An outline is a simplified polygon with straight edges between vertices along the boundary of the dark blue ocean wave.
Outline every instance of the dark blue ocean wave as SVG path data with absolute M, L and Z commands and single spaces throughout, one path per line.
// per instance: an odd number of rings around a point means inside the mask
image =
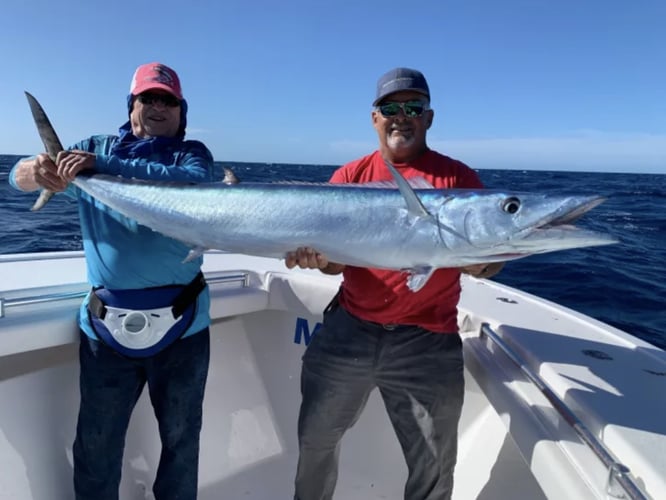
M 495 280 L 542 297 L 593 317 L 656 345 L 666 349 L 666 175 L 500 170 L 482 170 L 478 173 L 488 188 L 606 196 L 607 201 L 579 220 L 577 225 L 613 235 L 621 241 L 617 245 L 573 250 L 529 257 L 508 263 Z M 3 202 L 0 212 L 2 223 L 0 254 L 81 249 L 76 203 L 58 195 L 40 212 L 29 212 L 36 195 L 19 193 L 7 185 L 7 173 L 18 157 L 0 155 L 0 192 Z M 221 179 L 222 167 L 230 167 L 242 181 L 264 182 L 287 181 L 327 181 L 337 166 L 323 165 L 266 164 L 219 161 L 217 165 Z

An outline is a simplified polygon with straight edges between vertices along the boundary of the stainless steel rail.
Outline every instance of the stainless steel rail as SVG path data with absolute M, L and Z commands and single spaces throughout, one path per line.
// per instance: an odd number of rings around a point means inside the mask
M 89 285 L 81 283 L 81 286 L 86 288 L 84 290 L 65 292 L 56 292 L 8 298 L 0 297 L 0 318 L 4 318 L 6 309 L 14 307 L 44 303 L 61 301 L 85 297 L 90 289 Z M 241 287 L 245 287 L 249 286 L 249 272 L 238 273 L 211 277 L 206 277 L 206 280 L 209 285 L 217 284 L 240 283 Z
M 543 380 L 540 376 L 530 369 L 522 358 L 495 332 L 490 327 L 488 323 L 482 323 L 480 332 L 482 337 L 486 336 L 501 349 L 504 353 L 541 392 L 555 409 L 574 430 L 581 439 L 597 456 L 608 470 L 608 477 L 606 487 L 606 492 L 609 498 L 617 499 L 648 500 L 647 496 L 637 486 L 629 468 L 616 460 L 609 451 L 561 399 L 555 393 Z

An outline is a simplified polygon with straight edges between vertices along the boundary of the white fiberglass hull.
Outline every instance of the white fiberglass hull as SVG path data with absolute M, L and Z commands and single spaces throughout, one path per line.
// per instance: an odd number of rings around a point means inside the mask
M 488 281 L 464 279 L 459 318 L 464 337 L 467 383 L 455 480 L 455 499 L 575 498 L 607 498 L 608 467 L 562 416 L 549 396 L 549 389 L 616 458 L 631 469 L 630 480 L 646 498 L 663 498 L 666 487 L 666 413 L 663 395 L 666 391 L 666 353 L 613 328 L 531 296 Z M 296 425 L 299 403 L 300 358 L 326 304 L 337 288 L 338 279 L 307 271 L 287 271 L 281 261 L 209 252 L 204 264 L 212 295 L 211 364 L 205 401 L 200 468 L 200 499 L 240 499 L 267 500 L 291 498 L 297 454 Z M 78 406 L 78 379 L 76 311 L 86 287 L 84 261 L 79 253 L 0 256 L 0 468 L 0 500 L 55 500 L 72 498 L 72 446 Z M 337 500 L 401 499 L 406 473 L 405 463 L 379 397 L 375 392 L 357 425 L 344 437 Z M 152 409 L 144 393 L 133 416 L 127 438 L 121 490 L 122 499 L 149 499 L 159 452 L 159 442 Z M 534 373 L 546 384 L 546 392 L 527 379 Z M 519 358 L 512 360 L 494 339 L 494 335 Z M 481 324 L 488 323 L 493 331 L 480 335 Z

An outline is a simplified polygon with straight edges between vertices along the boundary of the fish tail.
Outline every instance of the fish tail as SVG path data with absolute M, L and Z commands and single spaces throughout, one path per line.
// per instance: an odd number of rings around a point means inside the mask
M 56 192 L 45 189 L 43 189 L 31 209 L 31 211 L 37 211 L 44 207 L 53 196 Z

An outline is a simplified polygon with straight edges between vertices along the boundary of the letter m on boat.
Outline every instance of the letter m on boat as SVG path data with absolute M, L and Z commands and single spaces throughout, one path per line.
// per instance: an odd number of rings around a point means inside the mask
M 301 344 L 303 339 L 306 346 L 310 343 L 311 339 L 317 332 L 321 328 L 322 324 L 318 322 L 316 323 L 312 332 L 310 332 L 309 325 L 307 319 L 298 317 L 295 324 L 294 343 Z

